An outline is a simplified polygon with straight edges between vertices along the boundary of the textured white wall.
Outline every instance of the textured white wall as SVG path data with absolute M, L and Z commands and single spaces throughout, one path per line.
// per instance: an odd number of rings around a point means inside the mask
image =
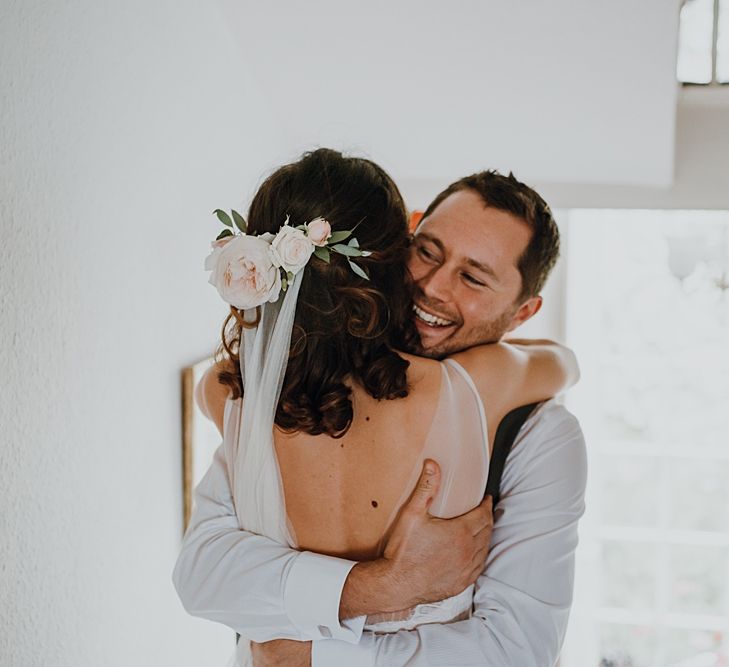
M 677 85 L 675 71 L 679 0 L 553 0 L 549 2 L 461 0 L 455 3 L 436 0 L 371 0 L 360 3 L 323 0 L 281 3 L 252 0 L 221 0 L 232 23 L 242 28 L 254 20 L 258 30 L 238 30 L 241 51 L 255 61 L 261 84 L 289 133 L 305 145 L 313 139 L 334 146 L 362 146 L 398 178 L 446 179 L 479 169 L 484 157 L 495 167 L 517 170 L 531 181 L 667 186 L 671 182 Z M 317 77 L 316 104 L 307 104 L 295 114 L 285 113 L 291 100 L 311 97 L 311 73 Z M 268 49 L 274 34 L 277 48 Z
M 651 188 L 636 186 L 615 186 L 531 181 L 518 171 L 517 175 L 536 187 L 554 209 L 592 208 L 681 209 L 729 209 L 729 90 L 688 88 L 683 91 L 677 107 L 675 172 L 672 185 L 665 188 Z M 416 207 L 423 207 L 447 184 L 449 180 L 401 179 L 399 185 L 406 199 Z M 482 165 L 486 168 L 493 166 L 487 161 Z
M 0 11 L 0 91 L 0 200 L 2 207 L 0 254 L 0 392 L 0 664 L 4 667 L 147 667 L 222 665 L 233 645 L 232 631 L 186 616 L 169 579 L 180 541 L 182 520 L 179 369 L 212 349 L 223 311 L 201 267 L 216 226 L 210 212 L 215 206 L 237 206 L 246 200 L 264 170 L 288 155 L 253 82 L 240 69 L 240 56 L 215 5 L 184 1 L 143 2 L 6 0 Z

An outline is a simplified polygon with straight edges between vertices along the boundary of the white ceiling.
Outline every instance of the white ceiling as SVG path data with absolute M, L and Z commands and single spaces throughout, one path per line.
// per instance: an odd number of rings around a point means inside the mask
M 460 0 L 448 3 L 429 0 L 266 2 L 247 0 L 218 0 L 233 36 L 240 47 L 241 64 L 255 80 L 292 150 L 326 145 L 367 153 L 390 170 L 398 181 L 448 181 L 467 172 L 492 167 L 515 171 L 522 179 L 534 181 L 666 187 L 672 182 L 677 85 L 675 78 L 678 0 Z

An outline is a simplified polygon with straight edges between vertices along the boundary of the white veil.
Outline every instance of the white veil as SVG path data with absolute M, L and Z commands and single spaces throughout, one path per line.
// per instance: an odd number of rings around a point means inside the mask
M 245 530 L 271 538 L 283 544 L 294 546 L 294 540 L 288 527 L 283 488 L 273 441 L 273 428 L 277 406 L 287 365 L 297 299 L 304 271 L 299 271 L 290 282 L 287 289 L 276 302 L 261 305 L 261 317 L 257 327 L 242 330 L 239 358 L 245 398 L 239 403 L 242 414 L 238 420 L 239 429 L 226 434 L 225 451 L 239 526 Z M 252 319 L 253 309 L 245 312 L 247 321 Z

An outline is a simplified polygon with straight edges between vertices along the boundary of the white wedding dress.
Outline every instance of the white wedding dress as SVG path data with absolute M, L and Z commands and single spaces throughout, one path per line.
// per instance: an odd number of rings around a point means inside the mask
M 388 529 L 392 526 L 398 511 L 408 498 L 419 476 L 424 458 L 437 460 L 441 468 L 441 486 L 430 510 L 433 515 L 444 518 L 457 516 L 475 507 L 483 499 L 488 475 L 489 461 L 487 424 L 482 401 L 471 378 L 462 366 L 453 360 L 441 361 L 442 379 L 439 399 L 430 429 L 423 443 L 422 452 L 414 464 L 410 480 L 389 520 Z M 259 457 L 255 461 L 260 467 L 237 467 L 238 477 L 233 484 L 253 487 L 265 480 L 266 487 L 260 489 L 267 494 L 269 503 L 274 500 L 280 504 L 281 515 L 271 514 L 268 519 L 261 518 L 262 512 L 252 513 L 250 520 L 237 508 L 241 528 L 266 535 L 297 548 L 286 526 L 283 491 L 274 454 L 266 463 L 265 475 L 261 473 Z M 369 616 L 364 629 L 379 633 L 389 633 L 404 629 L 409 630 L 426 623 L 446 623 L 469 618 L 471 613 L 473 585 L 457 595 L 431 604 L 422 604 L 407 612 Z M 224 444 L 229 462 L 233 464 L 238 451 L 241 429 L 241 400 L 230 400 L 226 402 L 224 424 Z M 228 667 L 246 667 L 252 664 L 247 640 L 242 637 Z M 252 408 L 248 397 L 246 409 Z M 271 436 L 270 447 L 273 453 L 273 441 Z

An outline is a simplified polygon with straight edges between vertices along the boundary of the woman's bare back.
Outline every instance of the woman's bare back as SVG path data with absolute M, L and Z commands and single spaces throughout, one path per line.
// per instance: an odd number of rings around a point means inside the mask
M 425 457 L 436 459 L 441 466 L 441 485 L 430 512 L 445 517 L 462 514 L 479 503 L 485 488 L 490 447 L 500 418 L 518 405 L 544 400 L 577 379 L 572 353 L 547 342 L 530 351 L 500 344 L 471 349 L 441 362 L 404 354 L 410 365 L 408 371 L 409 395 L 402 399 L 376 401 L 357 385 L 352 388 L 354 422 L 344 438 L 336 439 L 324 435 L 312 436 L 299 432 L 290 435 L 274 428 L 274 443 L 280 469 L 290 531 L 298 548 L 355 559 L 366 559 L 378 556 L 386 532 L 414 485 Z M 228 389 L 216 381 L 204 381 L 200 392 L 201 404 L 223 433 Z
M 412 487 L 426 456 L 439 459 L 445 478 L 467 475 L 471 480 L 459 479 L 459 489 L 451 488 L 449 493 L 462 496 L 455 502 L 441 502 L 442 515 L 465 512 L 481 501 L 488 463 L 484 418 L 474 386 L 464 389 L 464 383 L 452 369 L 447 373 L 442 362 L 407 356 L 411 364 L 408 373 L 410 392 L 406 398 L 393 400 L 375 400 L 359 387 L 353 387 L 352 396 L 354 420 L 347 434 L 339 439 L 302 433 L 286 434 L 277 430 L 274 438 L 283 484 L 290 529 L 298 548 L 358 560 L 370 559 L 379 556 L 384 536 Z M 460 442 L 459 422 L 467 421 L 477 442 Z M 458 447 L 469 453 L 470 461 L 451 456 L 455 463 L 449 466 L 447 453 L 457 454 Z

